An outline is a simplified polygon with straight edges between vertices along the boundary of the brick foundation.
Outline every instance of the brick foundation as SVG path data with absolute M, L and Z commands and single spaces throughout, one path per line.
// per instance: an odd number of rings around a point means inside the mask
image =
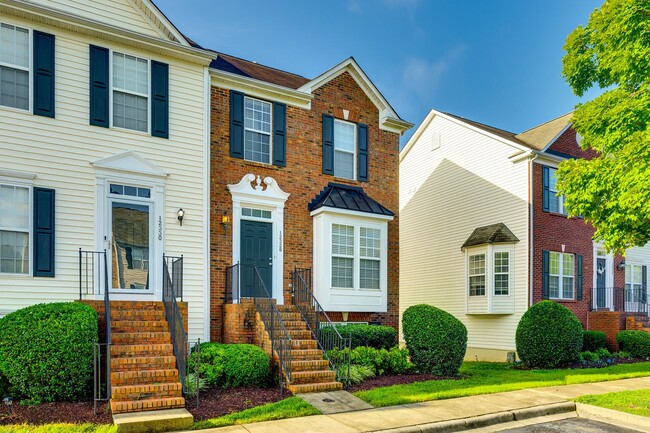
M 618 345 L 616 341 L 616 336 L 621 329 L 620 312 L 602 311 L 590 311 L 588 314 L 588 330 L 601 331 L 605 333 L 606 337 L 607 348 L 611 351 L 618 351 Z
M 256 337 L 256 317 L 257 313 L 253 302 L 243 302 L 238 304 L 225 304 L 223 307 L 223 342 L 228 344 L 239 343 L 255 344 L 258 339 Z

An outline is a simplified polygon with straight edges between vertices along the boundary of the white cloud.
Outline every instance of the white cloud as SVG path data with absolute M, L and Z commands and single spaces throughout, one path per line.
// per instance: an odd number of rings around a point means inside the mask
M 450 49 L 441 57 L 432 61 L 425 59 L 413 57 L 408 59 L 403 70 L 402 79 L 404 88 L 415 92 L 425 98 L 429 98 L 438 86 L 448 71 L 462 56 L 467 47 L 463 44 L 458 44 Z

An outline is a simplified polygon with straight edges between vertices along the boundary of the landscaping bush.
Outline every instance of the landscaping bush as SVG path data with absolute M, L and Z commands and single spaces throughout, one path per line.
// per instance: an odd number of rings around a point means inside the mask
M 61 303 L 39 304 L 16 311 L 0 319 L 0 369 L 17 397 L 26 397 L 34 403 L 58 400 L 75 400 L 87 397 L 90 393 L 93 371 L 93 347 L 98 338 L 98 318 L 94 309 L 82 303 Z
M 467 331 L 465 326 L 451 314 L 430 305 L 421 304 L 409 307 L 403 314 L 402 324 L 405 341 L 411 360 L 420 372 L 436 375 L 448 376 L 457 375 L 465 354 L 467 346 Z
M 581 351 L 587 351 L 594 352 L 602 348 L 606 348 L 606 336 L 604 332 L 600 331 L 592 331 L 584 330 L 583 333 L 583 343 Z
M 633 357 L 641 357 L 643 358 L 650 357 L 650 333 L 640 330 L 626 330 L 618 333 L 616 337 L 617 342 L 621 350 L 626 352 Z
M 375 377 L 375 373 L 374 373 L 372 368 L 368 366 L 351 364 L 349 368 L 349 378 L 348 375 L 348 368 L 342 368 L 338 371 L 338 375 L 337 380 L 352 385 L 358 384 L 369 378 Z
M 530 307 L 520 320 L 516 332 L 516 346 L 518 354 L 523 363 L 530 367 L 547 369 L 561 367 L 577 360 L 583 344 L 583 334 L 582 325 L 573 312 L 567 308 L 553 301 L 542 301 Z
M 383 349 L 379 350 L 371 347 L 360 346 L 353 349 L 350 354 L 350 363 L 356 365 L 362 365 L 371 368 L 375 375 L 394 374 L 403 374 L 407 373 L 413 368 L 413 364 L 409 363 L 407 350 L 400 349 L 397 345 L 389 350 Z M 327 352 L 328 357 L 334 365 L 344 365 L 348 353 L 348 349 L 340 350 L 336 348 Z
M 342 337 L 351 339 L 351 347 L 354 348 L 362 346 L 372 347 L 378 349 L 389 349 L 397 344 L 397 337 L 396 330 L 389 326 L 372 325 L 362 324 L 351 324 L 347 325 L 336 325 L 336 330 L 338 330 Z M 335 332 L 331 327 L 325 327 L 320 329 L 321 338 L 332 339 Z
M 208 386 L 216 386 L 224 388 L 240 387 L 250 385 L 266 385 L 269 380 L 269 358 L 260 347 L 248 344 L 236 344 L 202 343 L 200 347 L 200 362 L 199 371 L 200 377 L 205 379 Z M 192 352 L 188 362 L 190 371 L 194 371 L 197 360 L 197 352 Z

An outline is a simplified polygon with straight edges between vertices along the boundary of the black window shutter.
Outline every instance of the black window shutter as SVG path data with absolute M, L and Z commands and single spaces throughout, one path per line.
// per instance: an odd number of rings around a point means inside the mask
M 33 220 L 33 232 L 34 236 L 33 245 L 34 249 L 33 258 L 33 275 L 37 277 L 55 277 L 55 191 L 52 189 L 40 188 L 34 187 Z
M 167 64 L 155 61 L 151 61 L 151 85 L 152 93 L 151 104 L 152 116 L 151 114 L 152 123 L 151 134 L 156 137 L 169 138 L 169 68 Z
M 368 126 L 364 124 L 358 124 L 358 149 L 357 174 L 358 180 L 366 182 L 369 180 L 368 165 Z
M 324 174 L 334 175 L 334 119 L 332 115 L 323 114 L 322 119 L 322 135 L 323 143 L 322 170 Z
M 34 91 L 33 114 L 48 117 L 55 118 L 55 112 L 55 36 L 50 34 L 34 31 L 33 34 L 34 53 L 33 51 L 34 74 L 33 79 Z
M 583 299 L 583 255 L 576 255 L 576 272 L 577 276 L 576 281 L 576 299 L 579 301 Z
M 645 266 L 642 266 L 642 299 L 641 299 L 643 303 L 647 303 L 648 302 L 647 295 L 647 266 L 643 265 Z
M 236 158 L 244 158 L 244 97 L 243 93 L 231 90 L 230 93 L 230 156 Z
M 109 127 L 109 50 L 105 48 L 91 45 L 90 48 L 90 124 L 102 127 Z
M 286 166 L 286 104 L 276 102 L 273 105 L 273 127 L 274 131 L 273 136 L 273 164 L 282 167 Z
M 550 211 L 550 198 L 549 194 L 550 176 L 549 167 L 542 167 L 543 173 L 543 211 L 548 212 Z
M 549 299 L 549 251 L 542 250 L 542 299 Z

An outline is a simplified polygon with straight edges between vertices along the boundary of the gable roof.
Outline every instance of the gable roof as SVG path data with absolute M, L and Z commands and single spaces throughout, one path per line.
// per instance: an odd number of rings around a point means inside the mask
M 366 194 L 363 188 L 330 182 L 312 201 L 308 206 L 308 210 L 311 212 L 322 207 L 326 207 L 344 210 L 375 214 L 385 216 L 394 216 L 394 213 Z
M 156 5 L 152 0 L 129 0 L 134 4 L 171 40 L 185 46 L 193 46 L 176 27 Z
M 462 246 L 461 249 L 473 246 L 496 243 L 512 243 L 520 241 L 508 228 L 504 223 L 498 223 L 490 225 L 476 228 Z
M 274 84 L 296 90 L 311 80 L 302 76 L 277 69 L 225 54 L 216 52 L 217 58 L 211 62 L 210 67 L 211 68 Z
M 445 114 L 477 128 L 495 135 L 523 146 L 529 147 L 527 143 L 517 138 L 516 134 L 512 132 L 494 127 L 452 114 L 451 113 L 443 112 Z
M 572 124 L 570 123 L 574 112 L 570 112 L 532 128 L 517 135 L 516 138 L 530 147 L 536 150 L 543 151 Z

